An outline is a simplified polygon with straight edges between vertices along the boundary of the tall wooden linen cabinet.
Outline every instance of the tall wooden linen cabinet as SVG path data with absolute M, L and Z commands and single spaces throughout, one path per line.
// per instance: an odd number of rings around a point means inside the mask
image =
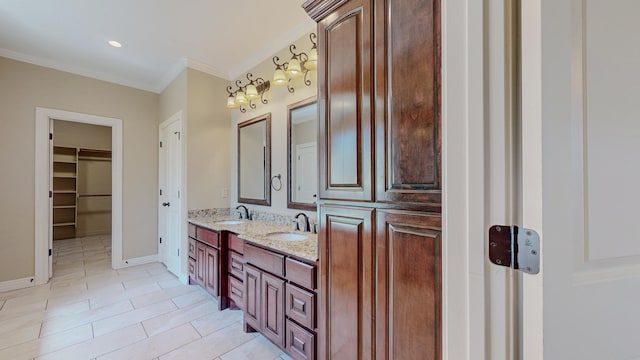
M 319 184 L 319 210 L 320 214 L 319 261 L 318 359 L 441 359 L 442 256 L 441 217 L 441 155 L 440 0 L 309 0 L 302 6 L 318 24 Z

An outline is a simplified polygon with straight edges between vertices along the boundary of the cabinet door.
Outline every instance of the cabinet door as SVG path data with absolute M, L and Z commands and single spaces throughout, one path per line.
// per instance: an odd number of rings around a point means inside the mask
M 244 281 L 245 291 L 244 316 L 244 321 L 255 330 L 261 330 L 260 321 L 261 317 L 260 316 L 261 311 L 260 300 L 260 296 L 261 274 L 260 270 L 250 265 L 245 265 Z
M 319 236 L 319 305 L 317 310 L 318 318 L 318 359 L 373 359 L 374 349 L 373 334 L 374 256 L 373 232 L 372 228 L 374 209 L 322 205 L 320 209 L 321 232 Z
M 203 244 L 198 242 L 196 245 L 196 284 L 204 287 L 206 280 L 206 252 L 207 246 Z
M 442 304 L 441 275 L 442 260 L 441 251 L 441 219 L 439 215 L 402 211 L 378 210 L 376 222 L 377 231 L 376 236 L 377 261 L 376 276 L 376 353 L 378 359 L 402 360 L 441 359 L 441 308 Z
M 205 290 L 213 296 L 218 298 L 220 294 L 219 291 L 219 252 L 216 248 L 208 247 L 206 249 L 206 273 Z
M 350 0 L 340 7 L 318 24 L 318 53 L 323 57 L 318 63 L 318 73 L 319 140 L 320 184 L 319 194 L 321 199 L 334 199 L 368 201 L 373 200 L 372 187 L 372 103 L 371 30 L 371 0 Z
M 397 1 L 375 0 L 375 18 L 376 90 L 376 141 L 376 200 L 380 202 L 415 203 L 428 204 L 439 209 L 441 200 L 441 127 L 440 104 L 441 93 L 440 68 L 440 0 L 415 0 Z
M 261 290 L 262 295 L 261 300 L 262 330 L 263 335 L 268 338 L 283 349 L 285 345 L 284 314 L 285 284 L 284 280 L 266 273 L 262 273 Z

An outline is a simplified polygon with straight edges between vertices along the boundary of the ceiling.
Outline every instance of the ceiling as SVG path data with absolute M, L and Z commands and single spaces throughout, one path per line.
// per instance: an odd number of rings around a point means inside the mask
M 155 92 L 161 92 L 186 66 L 228 79 L 235 78 L 313 29 L 315 24 L 301 8 L 302 0 L 46 0 L 0 0 L 0 56 L 6 57 Z M 122 49 L 108 45 L 107 40 L 117 40 L 123 44 Z

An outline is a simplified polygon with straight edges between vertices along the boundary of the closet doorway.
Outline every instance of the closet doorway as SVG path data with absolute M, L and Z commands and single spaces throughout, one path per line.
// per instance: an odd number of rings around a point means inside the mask
M 54 245 L 54 236 L 59 239 L 71 236 L 95 235 L 110 237 L 102 242 L 106 248 L 110 248 L 111 267 L 115 269 L 123 267 L 122 250 L 122 120 L 118 119 L 45 108 L 36 108 L 35 189 L 35 285 L 47 283 L 52 274 L 52 257 Z M 100 143 L 87 143 L 88 135 L 75 132 L 56 134 L 54 143 L 55 127 L 61 128 L 86 125 L 97 126 L 111 136 L 107 139 L 106 134 Z M 55 198 L 56 208 L 54 208 L 54 188 L 58 190 L 57 194 L 67 194 L 66 198 L 62 197 Z M 88 178 L 89 173 L 99 177 L 97 182 Z
M 111 159 L 112 149 L 111 128 L 106 126 L 78 123 L 53 119 L 51 123 L 52 143 L 51 181 L 52 185 L 52 219 L 53 253 L 57 252 L 57 244 L 83 243 L 95 242 L 108 244 L 104 249 L 110 254 L 111 248 L 110 244 L 112 212 L 111 206 L 112 188 L 112 170 Z M 77 247 L 66 246 L 73 249 Z

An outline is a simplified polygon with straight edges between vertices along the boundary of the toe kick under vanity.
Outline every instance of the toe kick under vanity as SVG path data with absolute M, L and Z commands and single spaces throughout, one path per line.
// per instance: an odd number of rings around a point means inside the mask
M 317 276 L 317 235 L 307 232 L 292 232 L 289 227 L 258 221 L 243 221 L 214 217 L 189 218 L 189 282 L 200 286 L 217 299 L 220 309 L 241 309 L 244 314 L 244 328 L 246 332 L 258 331 L 289 354 L 294 359 L 315 359 L 317 328 L 316 320 Z

